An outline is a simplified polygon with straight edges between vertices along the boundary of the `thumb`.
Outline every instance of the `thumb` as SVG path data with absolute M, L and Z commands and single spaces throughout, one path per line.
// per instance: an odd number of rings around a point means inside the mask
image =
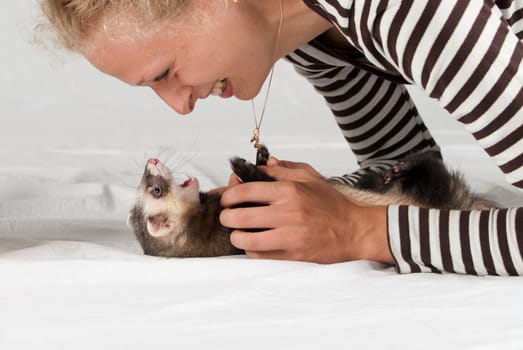
M 271 155 L 267 161 L 267 166 L 275 166 L 282 165 L 279 163 L 281 163 L 279 159 Z
M 274 159 L 271 163 L 271 159 L 268 160 L 268 165 L 280 166 L 288 169 L 303 170 L 304 170 L 317 177 L 322 178 L 324 177 L 316 170 L 310 164 L 301 162 L 296 162 L 284 160 L 279 160 L 275 158 Z

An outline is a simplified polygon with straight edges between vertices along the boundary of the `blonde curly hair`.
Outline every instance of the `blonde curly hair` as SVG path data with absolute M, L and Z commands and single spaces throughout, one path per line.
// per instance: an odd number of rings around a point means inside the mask
M 47 20 L 47 27 L 50 27 L 53 34 L 53 40 L 67 49 L 74 51 L 80 51 L 90 31 L 98 26 L 100 21 L 112 16 L 123 13 L 134 15 L 134 19 L 138 19 L 139 23 L 134 24 L 145 30 L 148 25 L 160 22 L 168 18 L 174 18 L 186 11 L 189 5 L 196 1 L 184 0 L 39 0 L 40 6 Z

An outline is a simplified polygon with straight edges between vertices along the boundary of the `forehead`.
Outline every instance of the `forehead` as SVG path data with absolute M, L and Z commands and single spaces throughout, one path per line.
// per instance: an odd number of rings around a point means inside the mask
M 170 39 L 178 41 L 200 34 L 206 35 L 207 29 L 218 23 L 222 22 L 222 16 L 228 12 L 224 10 L 225 6 L 218 6 L 218 1 L 202 1 L 184 1 L 185 5 L 177 5 L 177 10 L 167 9 L 155 12 L 151 5 L 150 9 L 132 10 L 109 9 L 93 23 L 90 30 L 86 33 L 84 43 L 80 49 L 81 53 L 87 56 L 96 56 L 100 62 L 106 56 L 115 51 L 121 51 L 126 48 L 158 49 L 158 42 Z
M 87 43 L 81 52 L 96 68 L 104 73 L 114 76 L 131 85 L 136 77 L 132 75 L 144 71 L 157 69 L 153 66 L 159 64 L 157 60 L 165 59 L 180 50 L 180 41 L 177 37 L 176 26 L 167 24 L 158 24 L 146 30 L 140 30 L 137 24 L 129 19 L 117 21 L 114 28 L 107 25 L 100 25 L 92 29 L 88 36 Z

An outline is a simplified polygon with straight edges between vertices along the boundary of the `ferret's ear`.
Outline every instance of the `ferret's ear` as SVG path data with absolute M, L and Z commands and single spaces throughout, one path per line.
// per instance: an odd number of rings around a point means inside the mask
M 130 212 L 129 215 L 128 215 L 126 223 L 128 228 L 132 229 L 133 228 L 131 222 L 131 218 L 132 214 Z
M 150 235 L 154 237 L 160 237 L 168 235 L 173 230 L 174 226 L 170 221 L 166 221 L 154 220 L 149 219 L 147 222 L 147 230 Z

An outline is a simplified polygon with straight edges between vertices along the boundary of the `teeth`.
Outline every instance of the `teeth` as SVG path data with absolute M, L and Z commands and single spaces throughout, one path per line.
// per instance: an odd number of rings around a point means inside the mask
M 216 82 L 211 93 L 211 95 L 219 95 L 222 93 L 226 86 L 226 79 L 224 78 L 216 81 Z

